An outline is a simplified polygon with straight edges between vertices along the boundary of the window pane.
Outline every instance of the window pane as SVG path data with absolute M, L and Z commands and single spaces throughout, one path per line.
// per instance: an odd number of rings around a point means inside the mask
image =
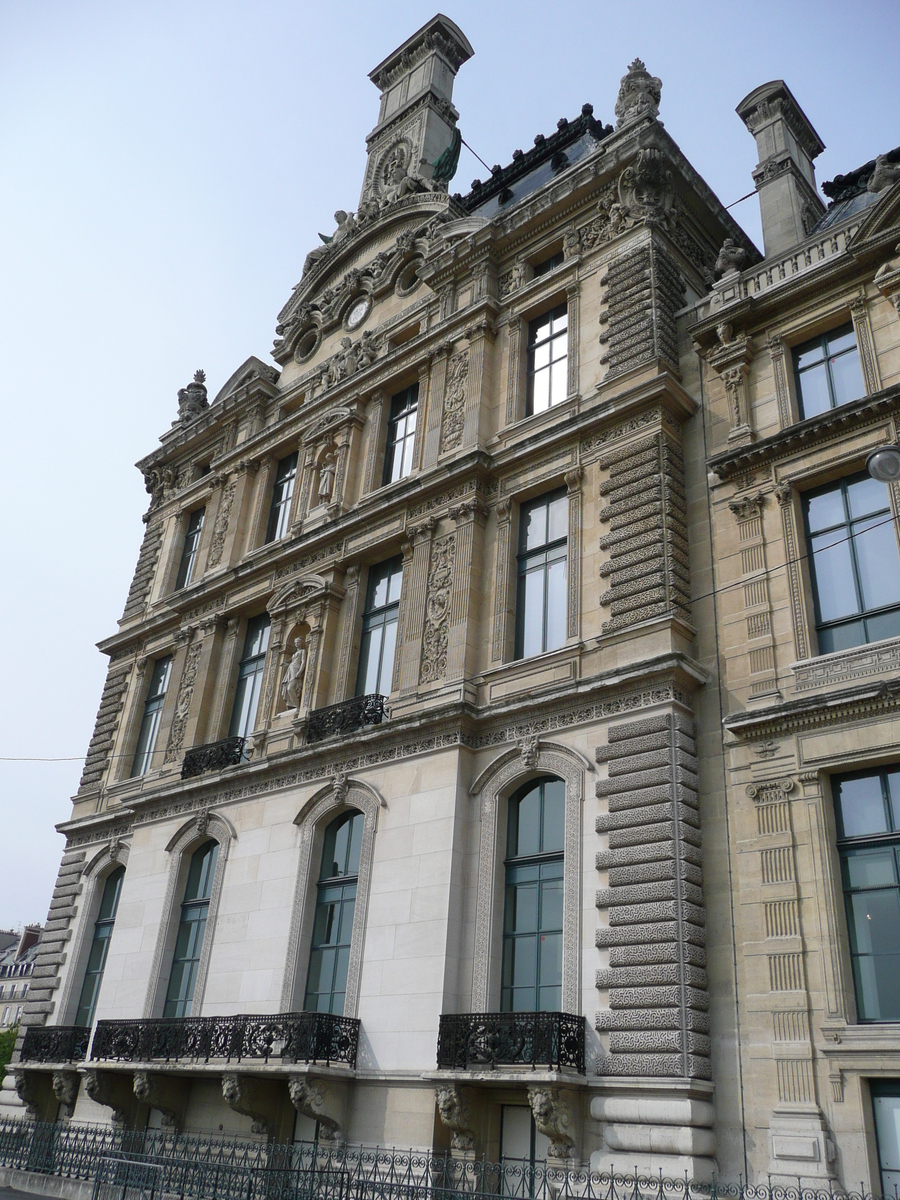
M 538 928 L 538 884 L 536 880 L 532 883 L 516 883 L 507 889 L 507 932 L 519 934 L 536 932 Z M 513 982 L 522 982 L 517 979 Z
M 865 389 L 856 348 L 830 360 L 830 365 L 833 391 L 836 405 L 842 405 L 848 403 L 865 395 Z
M 892 521 L 885 517 L 877 518 L 855 524 L 853 541 L 859 572 L 859 581 L 864 611 L 900 603 L 900 562 L 898 558 L 896 537 Z
M 845 524 L 846 516 L 840 485 L 822 492 L 810 494 L 804 498 L 809 530 L 813 533 Z
M 849 542 L 840 540 L 840 532 L 829 532 L 812 539 L 812 561 L 821 621 L 828 621 L 853 614 L 860 611 L 854 584 L 854 575 Z
M 867 476 L 862 476 L 846 481 L 848 507 L 851 517 L 855 519 L 883 512 L 887 516 L 890 512 L 890 503 L 886 485 Z
M 379 626 L 363 633 L 360 652 L 360 662 L 357 687 L 357 695 L 364 695 L 371 694 L 377 691 L 381 645 L 383 634 L 383 626 Z
M 550 564 L 547 570 L 547 604 L 545 650 L 551 650 L 563 645 L 566 639 L 566 589 L 567 565 L 565 559 Z
M 520 545 L 523 550 L 531 550 L 547 543 L 547 504 L 543 500 L 527 505 L 523 505 L 520 511 Z
M 900 608 L 893 611 L 868 617 L 865 619 L 866 635 L 862 641 L 870 643 L 884 639 L 900 636 Z
M 543 614 L 544 608 L 544 567 L 528 572 L 524 577 L 523 617 L 522 624 L 522 657 L 529 657 L 544 652 L 544 642 Z
M 383 644 L 380 664 L 375 691 L 381 695 L 389 695 L 391 690 L 396 648 L 396 638 L 398 623 L 396 618 L 385 622 L 383 629 Z
M 541 887 L 541 920 L 540 929 L 545 930 L 561 930 L 563 923 L 563 885 L 562 878 L 543 880 Z
M 119 897 L 124 877 L 124 867 L 119 867 L 108 876 L 104 886 L 104 890 L 98 915 L 98 921 L 102 920 L 111 921 L 115 919 Z
M 558 404 L 566 398 L 567 392 L 567 358 L 563 358 L 555 362 L 551 368 L 550 397 L 551 404 Z
M 537 965 L 537 939 L 533 937 L 517 937 L 510 943 L 513 947 L 512 970 L 512 987 L 530 987 L 534 989 Z
M 886 832 L 888 827 L 880 777 L 876 775 L 869 775 L 861 778 L 840 781 L 835 787 L 839 824 L 839 837 L 853 837 Z
M 856 336 L 852 323 L 829 332 L 826 338 L 827 350 L 829 355 L 835 355 L 850 349 L 856 349 Z
M 818 630 L 818 649 L 820 655 L 835 653 L 865 644 L 867 640 L 865 622 L 859 620 Z
M 541 935 L 540 942 L 540 961 L 539 982 L 542 987 L 549 985 L 558 986 L 561 980 L 562 960 L 562 933 L 546 933 Z
M 831 401 L 828 387 L 827 370 L 826 364 L 822 364 L 800 373 L 797 377 L 802 415 L 804 419 L 823 413 L 831 408 Z
M 550 375 L 549 370 L 545 368 L 533 376 L 531 380 L 531 401 L 530 408 L 532 414 L 544 411 L 550 406 Z
M 568 497 L 564 494 L 555 496 L 549 503 L 548 507 L 549 513 L 547 542 L 553 542 L 567 537 L 568 527 Z
M 510 831 L 513 836 L 510 840 L 509 849 L 509 857 L 520 857 L 534 855 L 540 853 L 541 815 L 541 789 L 539 785 L 526 792 L 519 800 L 511 802 L 510 809 L 511 824 Z
M 567 312 L 567 306 L 564 304 L 559 306 L 550 313 L 552 332 L 555 334 L 567 328 L 568 317 Z
M 872 1087 L 872 1098 L 877 1134 L 878 1152 L 881 1170 L 882 1194 L 886 1196 L 900 1194 L 900 1091 L 896 1086 L 896 1080 L 886 1081 L 885 1089 L 895 1094 L 877 1094 L 875 1086 Z
M 815 363 L 823 361 L 826 356 L 822 338 L 817 338 L 812 341 L 795 348 L 794 353 L 795 366 L 799 369 L 805 368 Z
M 559 851 L 563 849 L 564 828 L 565 784 L 560 780 L 550 780 L 543 784 L 542 852 L 546 853 Z
M 532 353 L 532 370 L 536 372 L 549 365 L 551 358 L 551 342 L 547 340 L 535 346 Z
M 888 771 L 886 774 L 886 781 L 892 815 L 892 828 L 896 830 L 900 830 L 900 771 Z
M 894 851 L 891 847 L 887 848 L 846 852 L 844 864 L 846 887 L 853 888 L 892 887 L 896 883 Z
M 545 338 L 549 335 L 550 330 L 551 314 L 547 313 L 540 317 L 529 323 L 529 345 L 533 346 L 536 342 Z

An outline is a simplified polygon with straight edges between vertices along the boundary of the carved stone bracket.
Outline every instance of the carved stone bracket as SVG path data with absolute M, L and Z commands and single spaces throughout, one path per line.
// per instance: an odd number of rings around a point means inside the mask
M 318 1123 L 318 1138 L 320 1142 L 336 1146 L 342 1145 L 345 1140 L 341 1120 L 341 1110 L 343 1106 L 334 1086 L 322 1081 L 300 1075 L 290 1077 L 288 1083 L 291 1100 L 296 1110 L 304 1116 Z
M 475 1135 L 469 1124 L 470 1119 L 469 1110 L 462 1097 L 460 1088 L 454 1083 L 436 1087 L 436 1102 L 442 1124 L 452 1131 L 451 1148 L 458 1151 L 469 1151 L 474 1148 Z
M 134 1096 L 131 1077 L 127 1074 L 90 1069 L 85 1073 L 85 1092 L 93 1102 L 112 1110 L 111 1123 L 116 1126 L 125 1126 L 133 1106 Z
M 34 1120 L 41 1120 L 43 1116 L 42 1110 L 40 1080 L 35 1072 L 16 1070 L 14 1076 L 14 1081 L 16 1092 L 26 1107 L 27 1115 Z
M 187 1099 L 188 1091 L 183 1082 L 175 1078 L 144 1071 L 138 1071 L 134 1073 L 133 1088 L 135 1097 L 161 1113 L 161 1122 L 164 1127 L 178 1129 L 182 1126 Z
M 885 297 L 890 300 L 900 317 L 900 266 L 896 266 L 891 263 L 885 263 L 879 269 L 874 278 L 874 284 Z M 900 243 L 894 249 L 900 255 Z
M 731 326 L 724 324 L 718 327 L 720 345 L 708 353 L 707 360 L 710 365 L 723 380 L 727 398 L 730 429 L 728 437 L 731 443 L 744 443 L 753 440 L 754 434 L 751 426 L 746 381 L 754 353 L 752 339 L 745 337 L 732 338 Z
M 80 1082 L 80 1075 L 75 1071 L 62 1071 L 53 1071 L 52 1082 L 53 1093 L 65 1111 L 63 1115 L 70 1119 L 73 1114 L 78 1094 Z
M 242 1115 L 252 1118 L 252 1133 L 270 1136 L 273 1134 L 278 1110 L 278 1097 L 275 1084 L 270 1081 L 242 1075 L 232 1072 L 226 1072 L 222 1078 L 222 1096 L 232 1110 Z
M 533 1086 L 528 1088 L 528 1098 L 537 1129 L 549 1139 L 548 1158 L 565 1159 L 572 1157 L 574 1146 L 574 1140 L 569 1132 L 569 1115 L 568 1106 L 559 1088 L 546 1086 Z

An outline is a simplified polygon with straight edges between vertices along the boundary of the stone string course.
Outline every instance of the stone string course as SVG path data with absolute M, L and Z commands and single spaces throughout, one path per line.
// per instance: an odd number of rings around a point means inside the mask
M 596 946 L 609 949 L 609 967 L 597 971 L 596 986 L 608 990 L 609 1008 L 598 1013 L 597 1029 L 609 1035 L 609 1052 L 598 1057 L 597 1073 L 622 1076 L 710 1078 L 708 997 L 697 784 L 697 762 L 692 721 L 677 715 L 665 715 L 611 727 L 608 746 L 598 749 L 597 758 L 607 762 L 609 778 L 596 784 L 597 797 L 607 798 L 609 811 L 597 817 L 597 832 L 609 836 L 609 849 L 597 853 L 596 868 L 608 871 L 609 884 L 596 892 L 597 907 L 608 914 L 608 924 L 597 928 Z

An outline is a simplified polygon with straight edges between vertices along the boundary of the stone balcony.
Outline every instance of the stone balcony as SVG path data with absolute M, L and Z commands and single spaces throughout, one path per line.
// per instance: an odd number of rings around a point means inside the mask
M 379 694 L 370 694 L 351 698 L 340 703 L 315 710 L 309 714 L 306 737 L 308 744 L 354 731 L 370 725 L 380 725 L 389 715 L 387 704 L 387 697 Z
M 191 748 L 185 753 L 181 770 L 182 779 L 192 778 L 207 771 L 220 770 L 226 767 L 238 765 L 245 760 L 245 737 L 230 737 L 216 742 Z
M 437 1053 L 438 1070 L 482 1072 L 500 1067 L 525 1067 L 550 1071 L 568 1070 L 580 1075 L 585 1074 L 585 1017 L 561 1012 L 536 1012 L 532 1013 L 487 1013 L 443 1015 L 440 1019 Z

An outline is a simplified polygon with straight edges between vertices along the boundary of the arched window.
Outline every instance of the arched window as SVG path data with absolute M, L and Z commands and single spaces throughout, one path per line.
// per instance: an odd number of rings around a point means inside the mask
M 109 944 L 115 921 L 125 868 L 120 865 L 108 875 L 104 886 L 80 996 L 74 1022 L 76 1026 L 89 1027 L 92 1023 L 107 957 Z
M 560 1011 L 562 997 L 563 895 L 563 854 L 566 792 L 564 781 L 550 776 L 528 782 L 510 798 L 508 812 L 501 998 L 501 1010 L 507 1012 Z
M 216 841 L 208 840 L 193 853 L 190 863 L 181 910 L 181 918 L 178 930 L 164 1009 L 163 1017 L 184 1017 L 190 1015 L 203 942 L 219 847 Z
M 343 813 L 326 827 L 317 891 L 317 898 L 304 1005 L 304 1011 L 317 1011 L 343 1015 L 357 888 L 364 817 L 360 811 Z

